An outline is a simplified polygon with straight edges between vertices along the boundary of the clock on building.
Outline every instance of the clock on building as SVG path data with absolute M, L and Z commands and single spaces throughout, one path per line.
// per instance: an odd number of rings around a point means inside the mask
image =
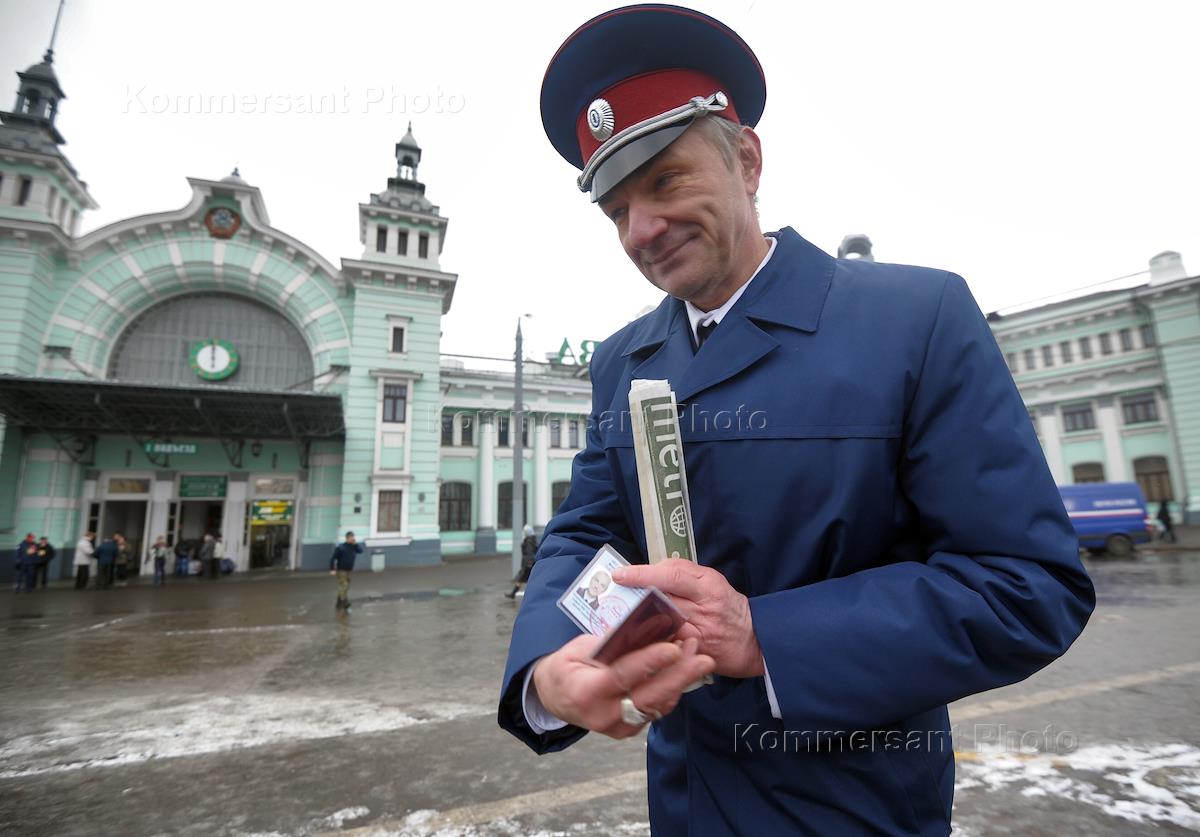
M 233 345 L 226 340 L 210 339 L 193 344 L 190 353 L 190 365 L 197 375 L 204 380 L 213 381 L 229 378 L 238 369 L 239 357 Z

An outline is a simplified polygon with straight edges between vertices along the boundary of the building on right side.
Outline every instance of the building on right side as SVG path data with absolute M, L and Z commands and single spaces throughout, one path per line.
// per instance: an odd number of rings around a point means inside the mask
M 1190 525 L 1200 524 L 1200 276 L 1188 276 L 1179 253 L 1168 250 L 1151 258 L 1146 283 L 1130 288 L 1102 291 L 1014 312 L 988 314 L 990 324 L 1028 409 L 1057 484 L 1136 481 L 1156 510 L 1158 502 L 1167 502 L 1175 520 Z

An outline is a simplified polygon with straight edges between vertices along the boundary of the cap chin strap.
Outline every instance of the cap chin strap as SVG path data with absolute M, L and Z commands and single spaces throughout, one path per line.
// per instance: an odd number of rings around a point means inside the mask
M 577 178 L 577 184 L 580 190 L 585 193 L 591 190 L 593 179 L 599 167 L 615 153 L 627 144 L 651 133 L 710 113 L 724 110 L 728 104 L 728 99 L 723 92 L 717 91 L 707 97 L 694 97 L 685 104 L 632 125 L 613 135 L 596 150 Z

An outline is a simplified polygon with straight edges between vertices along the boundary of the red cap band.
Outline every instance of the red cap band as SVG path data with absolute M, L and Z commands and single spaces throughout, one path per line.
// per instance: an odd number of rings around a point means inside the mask
M 638 123 L 688 103 L 694 97 L 707 97 L 718 91 L 728 93 L 714 77 L 696 70 L 677 68 L 648 72 L 625 79 L 600 93 L 598 97 L 607 101 L 611 107 L 614 122 L 610 136 Z M 596 138 L 589 129 L 586 107 L 579 115 L 577 121 L 577 135 L 583 160 L 587 162 L 604 141 Z M 731 98 L 726 108 L 711 114 L 741 124 Z

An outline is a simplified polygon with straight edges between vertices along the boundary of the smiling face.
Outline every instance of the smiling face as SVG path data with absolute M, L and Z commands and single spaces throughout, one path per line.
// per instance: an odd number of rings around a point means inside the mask
M 607 572 L 599 571 L 590 578 L 587 593 L 589 598 L 596 599 L 607 589 L 611 581 L 611 577 Z
M 599 201 L 600 209 L 613 221 L 626 254 L 650 282 L 676 299 L 688 300 L 704 311 L 719 307 L 749 278 L 768 250 L 760 230 L 753 203 L 761 172 L 761 150 L 757 136 L 748 128 L 741 132 L 732 166 L 726 161 L 709 132 L 717 128 L 696 123 L 651 160 L 625 178 Z

